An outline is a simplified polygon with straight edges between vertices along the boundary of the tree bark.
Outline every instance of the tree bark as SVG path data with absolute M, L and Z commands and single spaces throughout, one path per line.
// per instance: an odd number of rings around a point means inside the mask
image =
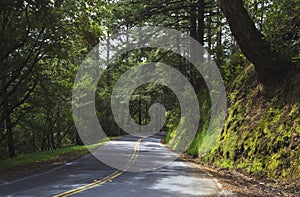
M 228 21 L 231 30 L 241 49 L 244 54 L 255 66 L 257 74 L 258 80 L 266 87 L 273 90 L 275 86 L 280 85 L 284 82 L 286 74 L 289 69 L 292 65 L 291 61 L 286 57 L 279 53 L 272 50 L 270 45 L 271 44 L 264 40 L 263 36 L 256 27 L 253 21 L 250 17 L 246 9 L 242 0 L 233 0 L 229 1 L 225 0 L 221 0 L 221 8 Z
M 197 6 L 195 3 L 191 3 L 190 12 L 190 16 L 189 20 L 190 24 L 190 36 L 196 40 L 199 41 L 199 36 L 197 30 Z M 192 65 L 188 65 L 186 70 L 187 72 L 192 85 L 195 86 L 196 84 L 195 77 L 192 67 Z M 196 52 L 195 46 L 191 45 L 190 58 L 191 56 L 192 61 L 195 61 L 197 57 L 199 57 L 200 54 L 196 54 L 201 52 L 197 51 Z
M 222 21 L 221 12 L 220 8 L 217 8 L 217 43 L 216 60 L 216 64 L 219 66 L 221 66 L 222 62 L 221 57 L 222 59 L 222 50 L 223 52 L 222 43 Z M 220 1 L 218 1 L 218 5 L 220 5 Z
M 204 44 L 204 30 L 205 26 L 204 22 L 205 14 L 205 4 L 204 0 L 199 0 L 198 3 L 198 19 L 197 36 L 198 36 L 197 39 L 199 43 L 203 46 Z
M 77 131 L 76 132 L 76 145 L 83 146 L 84 144 L 81 139 Z
M 8 100 L 6 99 L 5 98 L 4 105 L 5 121 L 5 126 L 7 137 L 7 145 L 10 157 L 14 157 L 15 155 L 15 146 L 14 141 L 12 128 L 12 124 L 10 112 Z

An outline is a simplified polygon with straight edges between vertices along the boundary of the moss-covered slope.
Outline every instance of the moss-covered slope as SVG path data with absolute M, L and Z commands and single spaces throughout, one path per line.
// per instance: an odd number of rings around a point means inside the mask
M 209 154 L 205 156 L 204 160 L 209 163 L 220 167 L 240 169 L 241 171 L 253 173 L 274 180 L 280 179 L 283 180 L 292 180 L 296 182 L 300 182 L 300 102 L 300 75 L 293 74 L 288 83 L 276 90 L 277 96 L 272 99 L 266 99 L 262 94 L 262 87 L 257 81 L 253 64 L 249 65 L 238 77 L 227 86 L 228 106 L 227 116 L 223 131 L 217 142 L 217 144 Z M 203 133 L 207 125 L 207 119 L 202 125 L 187 151 L 189 153 L 195 156 L 200 155 L 199 145 L 203 142 Z M 176 129 L 168 136 L 167 142 L 172 140 L 176 134 Z
M 300 77 L 295 76 L 289 80 L 289 83 L 282 87 L 278 92 L 276 97 L 270 100 L 266 99 L 261 93 L 261 87 L 255 77 L 254 65 L 249 65 L 228 87 L 228 96 L 229 106 L 224 129 L 216 146 L 210 154 L 206 156 L 205 160 L 218 166 L 232 168 L 239 168 L 246 171 L 259 174 L 267 177 L 270 179 L 295 180 L 299 180 L 300 176 L 300 103 L 299 95 L 300 89 Z

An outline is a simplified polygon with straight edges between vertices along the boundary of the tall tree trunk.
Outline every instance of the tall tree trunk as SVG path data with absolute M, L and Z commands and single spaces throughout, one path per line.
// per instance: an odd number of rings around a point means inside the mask
M 197 34 L 196 38 L 199 43 L 203 46 L 204 46 L 204 40 L 205 18 L 205 4 L 204 0 L 199 0 L 197 4 Z M 196 72 L 194 68 L 193 77 L 194 87 L 196 91 L 200 91 L 201 87 L 201 80 L 202 80 L 200 76 L 196 74 Z M 203 60 L 204 51 L 201 48 L 200 51 L 197 51 L 197 56 L 200 62 L 204 61 Z
M 138 106 L 139 104 L 138 110 L 139 108 L 138 117 L 138 121 L 139 125 L 142 125 L 142 106 L 141 95 L 139 95 L 138 100 Z
M 210 7 L 209 14 L 209 16 L 207 18 L 207 36 L 206 38 L 208 47 L 208 51 L 211 52 L 212 48 L 212 16 L 211 16 L 213 11 Z
M 9 105 L 7 98 L 6 98 L 4 102 L 4 106 L 5 120 L 5 125 L 7 137 L 7 145 L 10 157 L 14 157 L 15 155 L 15 147 L 13 134 L 12 127 L 11 117 Z
M 197 6 L 195 3 L 191 3 L 190 6 L 190 16 L 189 20 L 190 24 L 190 36 L 196 40 L 199 41 L 199 36 L 197 33 Z M 195 86 L 196 84 L 196 83 L 193 70 L 192 67 L 193 66 L 189 64 L 187 68 L 188 68 L 187 72 L 192 85 Z M 191 45 L 190 57 L 192 58 L 192 61 L 195 61 L 199 54 L 196 53 L 200 53 L 194 48 L 192 48 L 196 46 Z
M 259 32 L 244 6 L 243 0 L 233 0 L 229 1 L 225 0 L 221 0 L 221 8 L 228 21 L 231 30 L 241 49 L 244 54 L 255 66 L 257 73 L 258 79 L 267 89 L 272 91 L 273 89 L 284 82 L 285 77 L 288 70 L 292 65 L 291 61 L 286 57 L 279 53 L 272 50 L 270 44 L 263 39 L 263 35 Z
M 223 48 L 222 47 L 222 20 L 221 11 L 219 7 L 217 9 L 217 43 L 216 60 L 216 64 L 219 66 L 221 66 L 222 62 L 222 60 L 221 62 Z M 218 5 L 220 5 L 220 3 L 218 0 Z
M 197 36 L 197 40 L 203 47 L 204 43 L 204 30 L 205 26 L 204 21 L 205 14 L 204 16 L 205 8 L 205 4 L 204 0 L 199 0 L 198 3 L 198 21 L 197 34 L 198 38 Z

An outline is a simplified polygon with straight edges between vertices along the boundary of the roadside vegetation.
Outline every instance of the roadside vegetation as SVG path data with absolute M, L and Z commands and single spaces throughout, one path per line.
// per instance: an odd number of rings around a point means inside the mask
M 76 157 L 81 157 L 79 156 L 86 155 L 91 150 L 97 148 L 105 143 L 111 139 L 108 138 L 102 142 L 96 144 L 85 146 L 74 146 L 66 148 L 63 148 L 51 151 L 45 151 L 33 153 L 26 154 L 22 154 L 12 158 L 8 158 L 0 161 L 0 171 L 3 170 L 7 170 L 18 167 L 22 168 L 22 166 L 34 165 L 38 163 L 44 162 L 48 162 L 54 160 L 56 160 L 62 157 L 70 157 L 69 161 L 70 161 Z M 115 138 L 110 138 L 113 139 Z
M 229 2 L 225 0 L 170 0 L 166 1 L 126 0 L 113 1 L 99 0 L 95 1 L 77 0 L 52 0 L 36 1 L 0 0 L 0 163 L 0 169 L 6 169 L 57 158 L 74 153 L 81 155 L 87 152 L 77 132 L 72 111 L 72 92 L 74 79 L 82 61 L 93 47 L 117 32 L 127 30 L 137 26 L 160 26 L 172 28 L 187 34 L 199 42 L 211 54 L 223 77 L 226 87 L 228 106 L 225 125 L 214 147 L 209 154 L 203 157 L 200 150 L 209 122 L 211 105 L 208 90 L 203 78 L 187 60 L 171 52 L 160 49 L 145 48 L 130 51 L 110 63 L 98 83 L 96 94 L 96 106 L 98 121 L 108 137 L 126 134 L 115 122 L 111 109 L 111 95 L 115 84 L 123 73 L 136 65 L 149 62 L 160 62 L 171 66 L 181 72 L 193 87 L 198 97 L 201 114 L 198 131 L 194 139 L 187 148 L 186 152 L 200 161 L 213 166 L 238 170 L 243 173 L 266 178 L 275 183 L 282 181 L 299 184 L 300 176 L 300 56 L 300 0 L 281 1 L 269 0 L 233 0 Z M 133 94 L 130 101 L 130 114 L 138 124 L 145 125 L 151 121 L 148 110 L 151 105 L 158 102 L 165 106 L 167 113 L 167 121 L 163 129 L 168 131 L 166 143 L 181 144 L 173 141 L 178 133 L 176 129 L 180 121 L 180 105 L 173 92 L 168 88 L 151 82 L 139 87 Z M 90 81 L 82 81 L 81 87 L 90 87 Z M 83 100 L 87 95 L 82 95 Z

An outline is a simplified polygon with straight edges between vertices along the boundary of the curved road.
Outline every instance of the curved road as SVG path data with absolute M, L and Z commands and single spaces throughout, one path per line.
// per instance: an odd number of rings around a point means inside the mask
M 103 197 L 110 196 L 116 197 L 131 196 L 157 197 L 164 196 L 228 196 L 220 189 L 219 184 L 215 178 L 191 164 L 178 158 L 172 162 L 168 162 L 177 156 L 164 147 L 160 142 L 160 136 L 155 136 L 143 139 L 131 136 L 125 136 L 117 140 L 110 142 L 94 151 L 94 155 L 99 156 L 104 159 L 105 164 L 96 159 L 92 154 L 87 155 L 78 160 L 42 173 L 7 182 L 0 185 L 0 196 L 53 196 L 57 197 L 68 196 L 87 196 L 85 197 L 99 196 Z M 106 164 L 112 165 L 112 167 Z

